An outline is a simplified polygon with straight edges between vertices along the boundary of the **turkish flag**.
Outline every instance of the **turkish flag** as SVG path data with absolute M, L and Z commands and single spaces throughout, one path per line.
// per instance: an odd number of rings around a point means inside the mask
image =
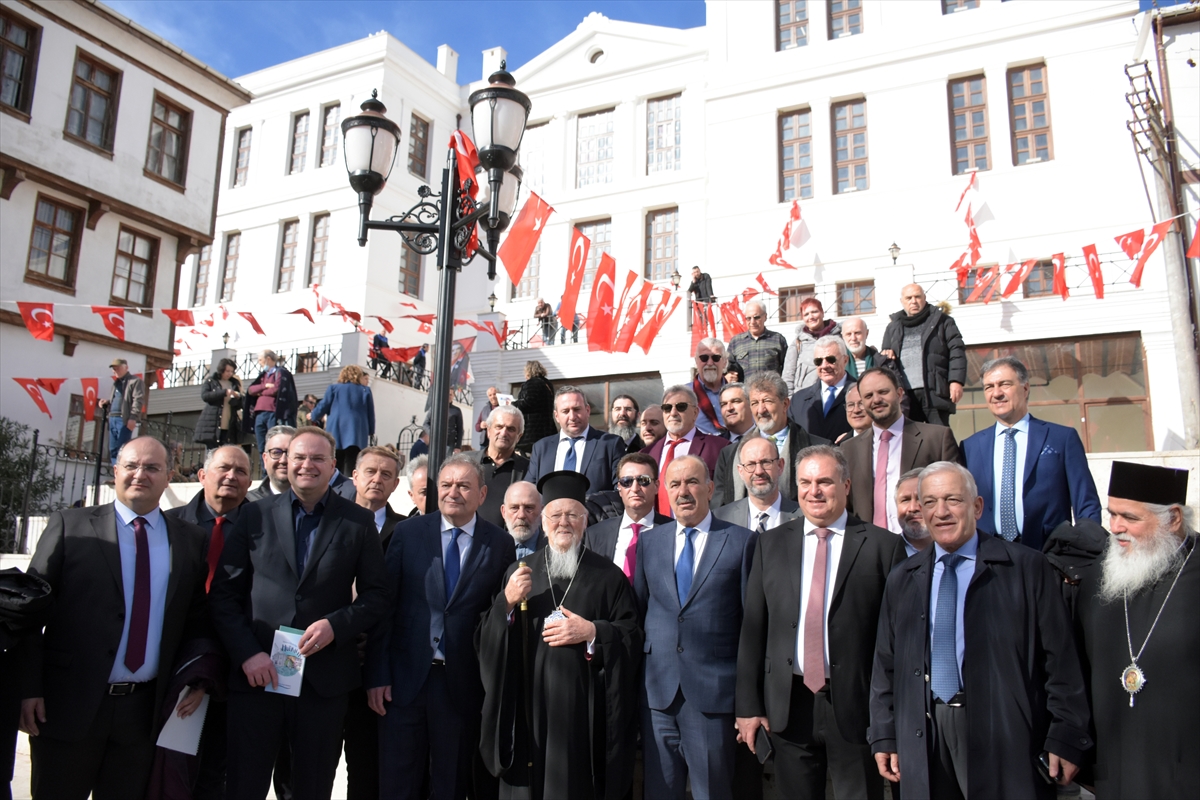
M 473 200 L 478 194 L 478 184 L 475 177 L 477 169 L 480 165 L 477 149 L 470 137 L 460 129 L 452 131 L 448 146 L 456 151 L 457 157 L 456 161 L 460 186 L 466 188 L 468 180 L 472 182 L 468 193 Z
M 166 369 L 156 369 L 155 374 L 157 385 L 160 389 L 165 388 L 165 379 Z
M 237 314 L 249 322 L 254 331 L 259 335 L 265 335 L 263 330 L 251 312 L 242 311 Z
M 98 385 L 99 379 L 95 377 L 81 379 L 83 394 L 84 416 L 85 422 L 93 422 L 97 405 L 98 395 Z
M 124 308 L 120 307 L 102 306 L 98 306 L 92 305 L 91 310 L 100 316 L 105 327 L 112 335 L 120 341 L 125 341 L 125 331 Z
M 975 228 L 970 229 L 969 243 L 970 265 L 972 269 L 975 268 L 980 258 L 981 249 L 982 245 Z
M 1200 258 L 1200 217 L 1198 217 L 1197 222 L 1196 229 L 1193 234 L 1191 243 L 1185 255 L 1189 258 Z
M 413 319 L 426 324 L 431 324 L 434 320 L 436 318 L 434 314 L 427 314 L 413 315 L 405 315 L 400 318 L 409 319 Z
M 40 410 L 52 419 L 52 416 L 44 399 L 41 392 L 41 387 L 36 379 L 24 378 L 13 378 L 29 395 Z
M 951 269 L 955 271 L 958 285 L 961 288 L 965 288 L 967 279 L 970 272 L 970 267 L 964 264 L 964 260 L 968 258 L 968 253 L 964 253 L 951 265 Z
M 1002 272 L 999 263 L 990 270 L 988 282 L 988 289 L 983 298 L 983 301 L 985 305 L 991 302 L 1000 286 L 1001 280 L 1000 280 Z M 1013 265 L 1009 265 L 1004 271 L 1007 272 Z
M 427 322 L 420 322 L 418 329 L 418 333 L 424 334 L 428 334 L 432 332 L 432 325 Z
M 1170 229 L 1173 224 L 1173 220 L 1167 220 L 1154 225 L 1145 242 L 1130 280 L 1133 285 L 1140 288 L 1143 270 L 1147 261 Z
M 1002 295 L 1002 297 L 1006 299 L 1012 295 L 1016 290 L 1026 279 L 1038 261 L 1036 259 L 1032 259 L 1023 263 L 1021 267 L 1013 278 L 1009 283 Z
M 207 318 L 201 320 L 201 324 L 203 324 L 209 327 L 214 327 L 215 323 L 214 313 L 210 313 Z
M 385 358 L 392 362 L 407 362 L 414 358 L 417 353 L 422 347 L 418 345 L 413 347 L 403 348 L 382 348 L 381 353 Z
M 490 321 L 483 322 L 484 329 L 492 335 L 500 347 L 503 347 L 508 337 L 508 323 L 505 319 L 502 329 L 497 329 L 494 322 Z
M 711 335 L 708 331 L 708 316 L 706 312 L 706 304 L 701 302 L 694 302 L 692 308 L 693 317 L 692 324 L 692 335 L 690 353 L 697 353 L 699 341 Z
M 167 309 L 165 308 L 160 310 L 166 316 L 177 326 L 195 326 L 194 314 L 192 310 L 180 309 Z
M 586 325 L 589 352 L 600 350 L 612 352 L 613 330 L 617 311 L 614 307 L 615 293 L 615 262 L 609 253 L 603 253 L 596 273 L 594 277 Z
M 1086 259 L 1088 272 L 1093 284 L 1095 295 L 1098 299 L 1104 299 L 1104 291 L 1103 274 L 1099 257 L 1096 248 L 1094 244 L 1090 244 L 1083 247 L 1083 252 Z
M 1142 249 L 1145 233 L 1143 229 L 1138 229 L 1114 238 L 1115 240 L 1130 260 L 1134 260 Z
M 310 322 L 316 324 L 312 314 L 308 309 L 304 308 L 299 308 L 291 312 L 287 312 L 288 315 L 301 315 L 307 318 Z
M 35 380 L 39 386 L 53 395 L 57 394 L 62 385 L 67 380 L 64 378 L 39 378 Z
M 794 200 L 786 223 L 774 253 L 767 260 L 773 265 L 791 269 L 798 269 L 786 260 L 783 255 L 785 249 L 797 248 L 803 245 L 809 238 L 807 226 L 802 220 L 798 200 Z
M 757 281 L 762 288 L 764 294 L 777 296 L 778 292 L 772 289 L 767 283 L 761 271 L 756 278 Z
M 587 260 L 591 242 L 578 228 L 573 228 L 571 247 L 567 272 L 566 286 L 559 307 L 558 318 L 563 329 L 569 330 L 573 328 L 577 302 L 584 278 Z
M 978 301 L 996 278 L 998 266 L 994 268 L 980 267 L 976 273 L 975 287 L 966 300 L 967 303 L 972 303 Z
M 313 284 L 311 287 L 316 300 L 317 309 L 318 313 L 325 311 L 330 306 L 331 302 L 319 292 L 320 284 Z
M 660 301 L 650 319 L 634 337 L 634 342 L 648 354 L 653 342 L 667 320 L 681 301 L 681 296 L 677 295 L 672 298 L 670 289 L 663 289 Z
M 378 320 L 384 329 L 385 333 L 390 334 L 393 332 L 394 328 L 392 324 L 384 317 L 377 315 L 371 315 L 371 317 Z
M 1065 274 L 1065 256 L 1062 252 L 1052 255 L 1053 271 L 1053 293 L 1061 296 L 1064 301 L 1069 298 L 1069 290 L 1066 283 Z
M 22 302 L 18 301 L 17 305 L 25 325 L 35 339 L 46 341 L 53 341 L 54 333 L 53 303 L 42 303 Z
M 955 208 L 956 213 L 959 209 L 968 192 L 973 188 L 977 188 L 977 172 L 972 172 L 967 186 L 963 190 L 960 196 L 958 203 Z
M 720 305 L 721 316 L 726 340 L 732 339 L 735 335 L 746 332 L 748 329 L 745 320 L 744 314 L 741 309 L 735 301 L 730 301 Z
M 651 292 L 654 287 L 650 282 L 644 282 L 640 291 L 631 301 L 622 327 L 616 339 L 612 352 L 628 353 L 640 323 Z
M 748 302 L 761 293 L 760 292 L 750 287 L 744 289 L 741 295 L 742 301 L 744 303 Z
M 407 307 L 415 310 L 419 307 L 417 305 L 409 302 L 400 302 L 399 305 L 403 307 Z
M 530 258 L 545 227 L 546 221 L 554 209 L 534 192 L 530 191 L 529 197 L 515 219 L 497 253 L 505 268 L 514 286 L 520 283 Z

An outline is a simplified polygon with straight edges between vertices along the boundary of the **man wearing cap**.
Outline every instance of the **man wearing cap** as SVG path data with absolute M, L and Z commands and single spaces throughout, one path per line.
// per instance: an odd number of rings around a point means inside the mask
M 561 470 L 543 476 L 538 485 L 545 503 L 541 521 L 549 543 L 526 561 L 512 564 L 505 573 L 504 588 L 484 615 L 475 636 L 485 690 L 480 751 L 490 772 L 502 780 L 502 796 L 526 796 L 536 800 L 564 798 L 600 798 L 620 800 L 632 786 L 639 663 L 644 648 L 634 591 L 619 566 L 582 545 L 588 515 L 583 503 L 589 481 L 577 472 Z
M 115 466 L 120 448 L 132 438 L 133 432 L 141 420 L 146 394 L 145 384 L 142 378 L 129 372 L 127 360 L 117 357 L 110 364 L 113 382 L 111 399 L 97 402 L 102 407 L 107 407 L 110 441 L 110 461 Z
M 1096 741 L 1094 785 L 1097 798 L 1152 797 L 1183 797 L 1194 794 L 1200 782 L 1200 686 L 1196 679 L 1196 664 L 1200 662 L 1200 628 L 1195 617 L 1200 605 L 1200 560 L 1193 556 L 1197 540 L 1194 510 L 1185 505 L 1188 471 L 1119 461 L 1112 464 L 1108 496 L 1111 534 L 1106 554 L 1083 579 L 1078 612 L 1082 636 L 1085 677 L 1089 679 Z

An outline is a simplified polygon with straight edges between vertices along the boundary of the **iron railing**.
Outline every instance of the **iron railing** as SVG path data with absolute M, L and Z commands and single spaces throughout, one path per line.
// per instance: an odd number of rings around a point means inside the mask
M 326 344 L 321 346 L 295 348 L 285 351 L 277 351 L 277 363 L 297 374 L 335 369 L 341 366 L 341 345 Z M 200 358 L 181 362 L 173 362 L 170 368 L 164 370 L 163 388 L 173 388 L 183 386 L 199 386 L 207 380 L 211 370 L 211 358 Z M 258 364 L 260 350 L 243 353 L 237 360 L 236 375 L 246 382 L 252 380 L 263 370 Z

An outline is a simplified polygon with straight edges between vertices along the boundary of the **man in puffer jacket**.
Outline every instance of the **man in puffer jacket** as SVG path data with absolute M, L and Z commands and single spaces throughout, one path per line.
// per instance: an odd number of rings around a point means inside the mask
M 962 336 L 952 318 L 936 307 L 929 305 L 922 287 L 915 283 L 904 287 L 901 298 L 904 309 L 891 315 L 891 320 L 884 334 L 880 352 L 886 358 L 896 359 L 901 364 L 906 393 L 913 397 L 910 419 L 949 426 L 949 416 L 955 413 L 957 403 L 961 400 L 966 379 L 967 360 Z

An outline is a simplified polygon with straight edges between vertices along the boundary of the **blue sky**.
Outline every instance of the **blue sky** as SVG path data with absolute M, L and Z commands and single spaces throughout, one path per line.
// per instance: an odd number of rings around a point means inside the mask
M 700 27 L 705 22 L 704 0 L 364 0 L 106 0 L 107 4 L 231 78 L 368 36 L 385 29 L 428 61 L 435 64 L 437 47 L 445 42 L 459 53 L 459 83 L 480 78 L 483 49 L 502 45 L 509 53 L 509 69 L 517 68 L 572 31 L 586 15 L 594 10 L 614 19 L 680 28 Z

